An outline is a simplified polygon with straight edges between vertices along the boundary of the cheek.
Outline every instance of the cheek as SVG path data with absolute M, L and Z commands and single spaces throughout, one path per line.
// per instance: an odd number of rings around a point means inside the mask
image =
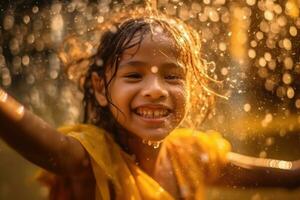
M 127 87 L 124 87 L 124 84 L 120 84 L 123 86 L 121 87 L 119 87 L 120 83 L 116 81 L 111 83 L 111 87 L 109 89 L 111 100 L 110 98 L 111 102 L 109 106 L 110 107 L 110 111 L 112 112 L 114 117 L 120 122 L 120 121 L 124 121 L 126 116 L 131 110 L 131 99 L 133 95 L 133 90 Z
M 174 92 L 174 99 L 176 106 L 177 113 L 182 117 L 179 118 L 184 118 L 185 114 L 186 115 L 189 105 L 188 107 L 189 98 L 189 94 L 187 88 L 185 86 L 181 86 L 183 87 L 177 88 Z

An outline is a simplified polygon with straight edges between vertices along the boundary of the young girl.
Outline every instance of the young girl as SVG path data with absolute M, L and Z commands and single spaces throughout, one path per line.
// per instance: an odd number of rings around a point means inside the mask
M 2 90 L 0 90 L 0 136 L 12 147 L 30 161 L 53 173 L 53 175 L 42 175 L 42 179 L 51 187 L 50 195 L 51 199 L 153 199 L 202 199 L 204 184 L 210 183 L 247 185 L 294 185 L 299 183 L 291 176 L 298 175 L 298 171 L 283 171 L 292 168 L 298 169 L 295 163 L 282 161 L 285 165 L 284 169 L 273 160 L 252 158 L 230 153 L 230 145 L 216 133 L 204 134 L 191 129 L 191 121 L 198 123 L 205 116 L 210 103 L 206 85 L 209 78 L 200 56 L 200 39 L 198 33 L 179 20 L 160 15 L 144 16 L 140 13 L 127 19 L 121 19 L 115 24 L 105 27 L 109 30 L 102 35 L 98 51 L 85 77 L 84 88 L 85 122 L 81 124 L 62 127 L 57 131 L 46 123 L 25 109 Z M 68 54 L 60 53 L 63 59 L 68 60 Z M 252 169 L 252 171 L 242 170 L 238 166 Z M 268 177 L 264 179 L 260 177 L 269 173 Z M 269 165 L 272 160 L 274 165 Z

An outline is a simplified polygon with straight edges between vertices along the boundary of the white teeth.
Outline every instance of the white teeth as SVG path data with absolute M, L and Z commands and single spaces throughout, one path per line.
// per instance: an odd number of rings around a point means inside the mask
M 157 117 L 162 116 L 160 111 L 156 110 L 154 112 L 154 117 Z
M 169 111 L 166 109 L 156 109 L 142 108 L 138 108 L 136 111 L 137 114 L 144 117 L 149 118 L 158 118 L 163 117 L 168 115 Z

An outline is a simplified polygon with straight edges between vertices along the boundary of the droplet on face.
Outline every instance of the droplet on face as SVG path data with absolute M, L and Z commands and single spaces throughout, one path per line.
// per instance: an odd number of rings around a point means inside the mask
M 158 67 L 156 66 L 152 66 L 151 69 L 152 74 L 153 73 L 157 73 L 158 71 Z

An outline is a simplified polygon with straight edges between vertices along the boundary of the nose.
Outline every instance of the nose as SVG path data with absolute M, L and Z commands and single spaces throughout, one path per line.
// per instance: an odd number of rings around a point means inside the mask
M 142 93 L 143 96 L 149 98 L 156 100 L 157 99 L 162 99 L 168 97 L 169 94 L 167 89 L 166 88 L 165 83 L 158 77 L 152 77 L 147 80 L 149 81 L 146 81 L 141 93 Z

